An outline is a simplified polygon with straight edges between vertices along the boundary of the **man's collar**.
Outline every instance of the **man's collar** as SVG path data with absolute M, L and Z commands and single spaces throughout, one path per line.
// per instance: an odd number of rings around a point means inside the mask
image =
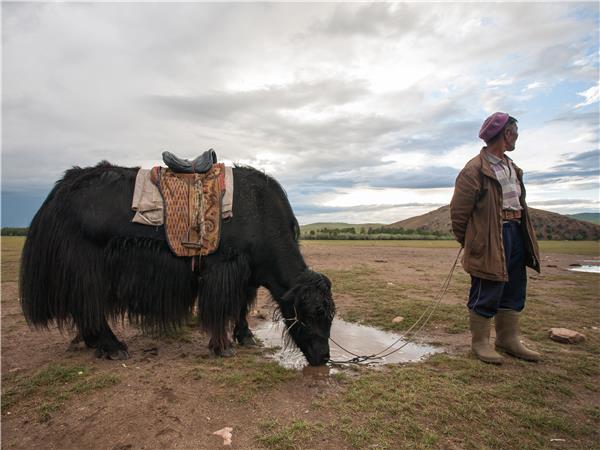
M 493 164 L 497 164 L 504 160 L 502 159 L 504 158 L 500 158 L 495 155 L 491 153 L 486 149 L 488 148 L 484 146 L 482 150 L 483 150 L 486 157 L 489 162 Z M 512 159 L 505 154 L 507 153 L 504 153 L 504 157 L 507 161 L 512 162 Z

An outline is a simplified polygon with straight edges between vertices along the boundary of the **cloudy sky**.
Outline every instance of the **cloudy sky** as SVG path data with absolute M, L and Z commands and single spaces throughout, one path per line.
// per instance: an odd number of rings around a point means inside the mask
M 599 3 L 302 3 L 95 3 L 2 3 L 2 226 L 26 226 L 56 180 L 69 166 L 91 166 L 104 159 L 118 165 L 150 167 L 159 163 L 163 149 L 190 158 L 211 147 L 227 162 L 253 165 L 278 179 L 284 186 L 301 224 L 319 221 L 392 222 L 432 210 L 450 201 L 457 172 L 483 146 L 476 136 L 483 120 L 494 111 L 507 111 L 519 120 L 520 137 L 512 159 L 526 171 L 529 205 L 565 214 L 600 211 L 599 88 Z

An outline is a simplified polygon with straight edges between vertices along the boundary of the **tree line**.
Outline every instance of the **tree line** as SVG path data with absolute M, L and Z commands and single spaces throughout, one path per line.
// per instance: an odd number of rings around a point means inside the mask
M 301 234 L 301 239 L 316 240 L 418 240 L 422 239 L 435 240 L 450 240 L 454 238 L 449 234 L 438 231 L 432 231 L 398 228 L 376 227 L 361 227 L 357 230 L 355 227 L 341 228 L 332 228 L 324 227 L 324 228 L 308 231 Z
M 2 227 L 0 231 L 0 235 L 5 236 L 26 236 L 28 231 L 28 228 L 11 227 Z

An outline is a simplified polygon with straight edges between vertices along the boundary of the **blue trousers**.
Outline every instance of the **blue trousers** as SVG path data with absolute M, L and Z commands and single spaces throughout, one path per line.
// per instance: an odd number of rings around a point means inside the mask
M 519 223 L 514 221 L 503 222 L 503 242 L 509 281 L 505 282 L 492 281 L 471 276 L 471 286 L 467 307 L 482 316 L 490 318 L 495 316 L 499 309 L 508 309 L 522 312 L 525 303 L 527 279 L 524 261 L 524 246 Z

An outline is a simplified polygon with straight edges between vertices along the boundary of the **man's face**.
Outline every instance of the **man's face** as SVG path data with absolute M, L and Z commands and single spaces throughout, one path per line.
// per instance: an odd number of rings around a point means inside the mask
M 518 127 L 516 123 L 514 123 L 507 127 L 505 131 L 505 135 L 504 137 L 506 145 L 506 151 L 511 151 L 515 150 L 516 142 L 518 138 Z

